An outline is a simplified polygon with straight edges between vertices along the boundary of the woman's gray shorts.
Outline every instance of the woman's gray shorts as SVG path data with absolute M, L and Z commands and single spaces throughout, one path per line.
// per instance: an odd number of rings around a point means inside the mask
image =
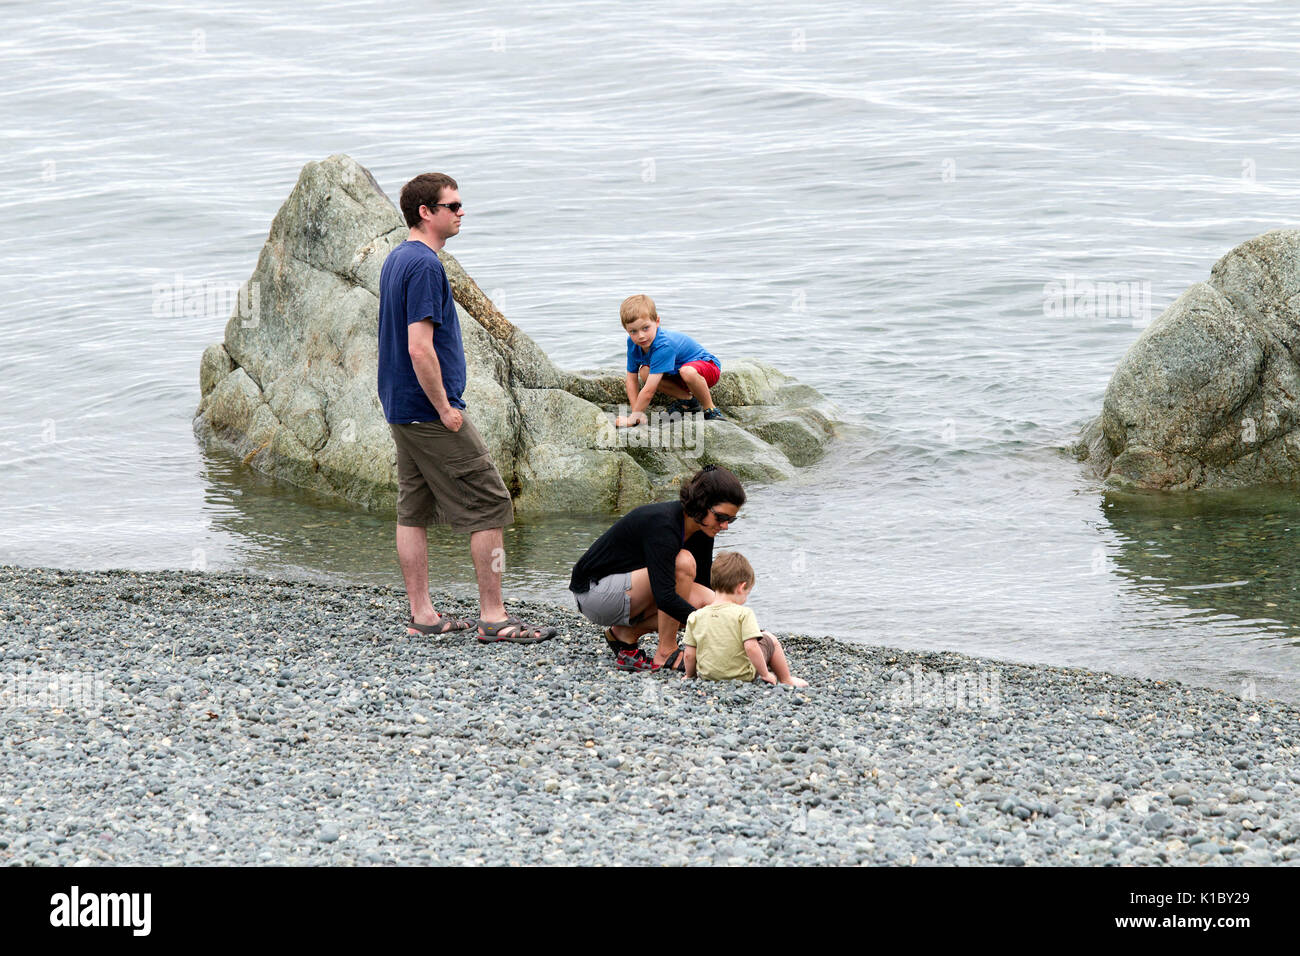
M 620 625 L 628 625 L 630 620 L 630 572 L 609 574 L 600 580 L 591 582 L 589 590 L 584 593 L 573 593 L 579 611 L 593 623 L 605 627 Z

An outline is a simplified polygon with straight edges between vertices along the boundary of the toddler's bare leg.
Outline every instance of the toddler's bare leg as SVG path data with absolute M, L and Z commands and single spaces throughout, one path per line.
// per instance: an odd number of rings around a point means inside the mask
M 793 676 L 790 672 L 787 660 L 780 642 L 773 635 L 774 650 L 771 663 L 771 670 L 780 683 L 803 687 L 808 686 L 807 682 Z

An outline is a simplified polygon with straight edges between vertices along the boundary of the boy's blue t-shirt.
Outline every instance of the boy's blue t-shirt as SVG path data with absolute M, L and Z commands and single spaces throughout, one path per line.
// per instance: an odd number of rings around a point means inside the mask
M 661 373 L 676 374 L 683 365 L 693 361 L 708 361 L 721 368 L 721 362 L 693 339 L 683 333 L 670 331 L 660 326 L 647 354 L 628 337 L 627 342 L 627 371 L 635 374 L 642 365 L 648 365 L 651 374 Z
M 423 242 L 409 240 L 396 247 L 386 258 L 381 271 L 378 346 L 378 391 L 387 421 L 396 424 L 439 421 L 439 417 L 419 382 L 409 355 L 408 324 L 430 318 L 434 325 L 433 342 L 445 391 L 452 407 L 463 409 L 465 405 L 461 398 L 466 384 L 466 367 L 459 323 L 449 283 L 442 265 L 435 252 Z

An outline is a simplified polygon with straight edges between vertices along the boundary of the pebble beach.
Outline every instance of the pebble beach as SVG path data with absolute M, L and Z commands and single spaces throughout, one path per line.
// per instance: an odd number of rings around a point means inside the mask
M 197 572 L 68 571 L 0 566 L 0 862 L 8 865 L 741 864 L 800 865 L 1292 865 L 1300 856 L 1300 710 L 1171 682 L 845 643 L 830 637 L 781 634 L 795 674 L 812 682 L 806 690 L 682 680 L 678 674 L 618 672 L 597 629 L 563 606 L 510 602 L 512 613 L 559 626 L 560 636 L 541 645 L 481 645 L 468 633 L 435 638 L 405 636 L 405 600 L 400 590 Z M 434 595 L 439 609 L 474 616 L 463 595 Z

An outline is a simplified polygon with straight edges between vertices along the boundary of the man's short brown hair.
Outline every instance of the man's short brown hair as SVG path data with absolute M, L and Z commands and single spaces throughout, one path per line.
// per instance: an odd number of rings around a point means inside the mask
M 620 308 L 620 316 L 622 324 L 625 328 L 632 323 L 641 319 L 659 320 L 654 302 L 648 295 L 638 294 L 629 297 L 624 300 Z
M 448 175 L 440 173 L 426 173 L 417 176 L 404 185 L 400 193 L 399 204 L 408 228 L 418 226 L 421 220 L 419 210 L 420 205 L 432 207 L 440 201 L 442 189 L 459 190 L 456 181 Z M 431 212 L 437 211 L 431 208 Z
M 730 594 L 734 594 L 741 583 L 745 583 L 752 589 L 755 582 L 755 573 L 749 561 L 741 553 L 724 551 L 717 554 L 714 558 L 711 569 L 710 583 L 713 590 Z

